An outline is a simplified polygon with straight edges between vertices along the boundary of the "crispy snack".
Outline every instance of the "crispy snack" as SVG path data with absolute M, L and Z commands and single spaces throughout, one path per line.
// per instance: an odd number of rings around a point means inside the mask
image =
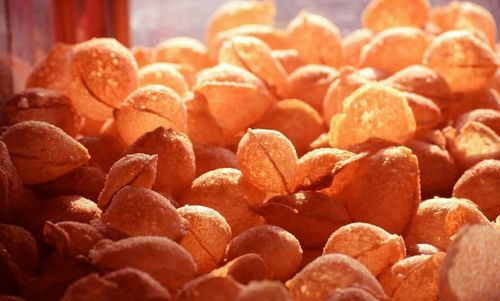
M 378 32 L 393 27 L 412 27 L 423 28 L 428 21 L 431 7 L 429 1 L 425 0 L 372 0 L 363 12 L 362 21 L 363 27 L 367 28 L 375 32 Z
M 155 47 L 155 60 L 158 62 L 164 62 L 176 64 L 182 64 L 191 66 L 196 72 L 209 67 L 213 64 L 212 63 L 208 55 L 208 48 L 202 43 L 195 39 L 187 37 L 175 37 L 162 42 Z
M 471 92 L 464 93 L 460 93 L 456 94 L 456 101 L 450 102 L 445 109 L 445 116 L 447 119 L 449 124 L 453 124 L 457 122 L 459 117 L 469 112 L 479 109 L 490 109 L 500 111 L 500 95 L 496 90 L 489 88 L 491 89 L 483 89 Z
M 139 187 L 143 187 L 147 189 L 151 188 L 155 180 L 157 168 L 158 155 L 149 155 L 141 153 L 137 153 L 125 156 L 116 162 L 111 168 L 106 178 L 105 184 L 98 198 L 98 202 L 97 203 L 101 209 L 105 209 L 115 194 L 122 188 L 128 185 Z
M 498 256 L 498 251 L 500 247 L 500 233 L 490 226 L 476 225 L 465 227 L 459 232 L 452 243 L 449 247 L 441 268 L 439 278 L 439 299 L 444 301 L 487 300 L 495 300 L 500 298 L 500 291 L 498 288 L 498 280 L 500 276 L 495 260 Z
M 211 57 L 215 57 L 217 48 L 217 35 L 221 32 L 244 25 L 253 24 L 259 24 L 272 26 L 274 23 L 274 19 L 276 12 L 275 3 L 272 1 L 231 1 L 219 7 L 215 13 L 212 16 L 208 24 L 207 40 L 208 50 Z
M 19 122 L 31 120 L 44 121 L 60 128 L 74 138 L 80 131 L 83 125 L 83 120 L 73 107 L 69 98 L 55 91 L 41 88 L 31 88 L 17 93 L 5 103 L 4 112 L 7 123 L 11 125 Z
M 442 250 L 447 250 L 448 246 L 452 240 L 454 235 L 465 225 L 470 224 L 489 224 L 489 220 L 484 216 L 474 203 L 466 199 L 450 198 L 436 198 L 422 202 L 405 238 L 405 242 L 409 245 L 420 243 L 425 243 L 433 245 Z
M 317 112 L 322 113 L 323 108 L 322 106 L 324 98 L 331 83 L 335 81 L 339 76 L 339 72 L 335 69 L 324 65 L 315 64 L 311 65 L 305 65 L 297 68 L 289 75 L 288 79 L 290 83 L 290 88 L 288 98 L 295 98 L 303 101 L 312 106 Z
M 375 298 L 372 294 L 361 288 L 352 287 L 348 288 L 344 288 L 336 289 L 335 290 L 331 296 L 326 300 L 328 301 L 376 301 L 379 299 Z
M 247 230 L 241 233 L 233 239 L 228 247 L 226 255 L 227 260 L 231 260 L 246 253 L 255 253 L 261 256 L 271 272 L 272 278 L 283 281 L 289 279 L 296 272 L 301 260 L 302 249 L 298 241 L 293 235 L 281 228 L 270 225 L 255 227 Z
M 248 253 L 239 256 L 228 262 L 223 266 L 217 269 L 212 270 L 211 274 L 215 276 L 220 276 L 224 277 L 229 276 L 233 278 L 240 283 L 247 284 L 252 281 L 258 280 L 271 279 L 272 274 L 266 263 L 263 258 L 259 255 L 255 253 Z
M 45 224 L 43 231 L 44 241 L 55 247 L 58 253 L 72 259 L 78 255 L 87 256 L 90 249 L 92 249 L 97 242 L 105 238 L 95 227 L 86 223 L 70 221 L 66 221 L 54 223 L 48 220 Z
M 139 81 L 139 86 L 143 87 L 150 85 L 161 85 L 170 88 L 178 94 L 181 98 L 185 97 L 189 91 L 189 87 L 184 77 L 173 65 L 164 63 L 154 63 L 146 66 L 140 69 L 138 73 Z
M 56 43 L 52 48 L 43 61 L 40 62 L 33 70 L 27 79 L 26 84 L 26 88 L 44 88 L 57 91 L 66 96 L 70 99 L 74 107 L 82 116 L 100 121 L 103 121 L 111 117 L 113 108 L 103 100 L 96 98 L 87 87 L 73 58 L 73 52 L 74 46 L 60 43 Z M 100 72 L 101 76 L 100 80 L 104 79 L 103 69 Z M 113 60 L 109 55 L 105 60 Z M 98 76 L 95 71 L 92 76 Z
M 177 209 L 178 214 L 188 222 L 188 231 L 179 244 L 186 249 L 191 255 L 197 266 L 197 270 L 199 274 L 207 273 L 218 267 L 224 257 L 226 249 L 232 238 L 231 228 L 224 217 L 214 209 L 202 206 L 191 206 L 187 205 Z
M 342 67 L 339 72 L 339 76 L 330 84 L 322 101 L 322 113 L 324 121 L 329 124 L 331 119 L 335 114 L 342 113 L 344 100 L 355 91 L 362 86 L 371 82 L 372 81 L 360 75 L 355 68 L 347 66 L 348 67 Z
M 207 99 L 201 94 L 197 93 L 193 93 L 186 101 L 187 113 L 187 134 L 192 142 L 192 144 L 221 146 L 227 143 L 226 135 L 224 135 L 223 129 L 219 126 L 214 118 L 209 111 Z
M 358 29 L 353 31 L 343 38 L 342 43 L 342 65 L 358 66 L 362 50 L 363 47 L 371 41 L 374 35 L 372 31 L 368 29 Z
M 331 147 L 345 148 L 352 145 L 363 142 L 373 137 L 381 138 L 393 141 L 399 143 L 403 143 L 410 139 L 415 131 L 416 127 L 415 119 L 407 100 L 399 91 L 379 84 L 366 84 L 350 95 L 343 103 L 343 112 L 333 116 L 330 122 L 329 140 Z
M 462 115 L 458 117 L 455 124 L 455 128 L 460 131 L 469 121 L 473 121 L 481 123 L 487 126 L 491 129 L 498 135 L 500 135 L 500 111 L 495 110 L 491 109 L 476 109 Z
M 286 283 L 293 300 L 298 301 L 303 301 L 324 300 L 333 293 L 336 289 L 343 288 L 356 287 L 365 290 L 379 300 L 385 297 L 384 291 L 374 276 L 360 263 L 356 260 L 346 255 L 340 254 L 328 254 L 317 258 L 309 264 Z
M 18 213 L 19 204 L 23 196 L 24 189 L 22 181 L 17 171 L 12 162 L 6 145 L 0 139 L 0 222 L 10 222 Z
M 489 45 L 469 31 L 463 30 L 458 30 L 454 31 L 448 31 L 433 39 L 426 51 L 423 60 L 423 64 L 434 70 L 444 77 L 453 92 L 469 92 L 485 88 L 493 77 L 497 69 L 499 63 L 494 52 Z
M 285 96 L 288 92 L 288 88 L 287 73 L 281 64 L 273 57 L 271 48 L 258 38 L 246 36 L 236 36 L 226 40 L 222 45 L 218 54 L 218 61 L 221 63 L 227 63 L 248 70 L 260 78 L 273 93 L 280 96 Z
M 4 132 L 0 138 L 7 145 L 11 159 L 21 178 L 25 184 L 37 184 L 47 182 L 65 174 L 85 164 L 90 158 L 87 150 L 79 143 L 60 129 L 52 125 L 45 122 L 35 121 L 24 121 L 11 126 Z
M 430 19 L 431 24 L 437 29 L 438 33 L 452 30 L 463 29 L 469 30 L 473 32 L 482 34 L 488 41 L 490 45 L 494 46 L 496 42 L 497 27 L 493 16 L 487 9 L 477 4 L 470 2 L 460 2 L 454 1 L 447 5 L 448 6 L 434 8 L 431 12 Z
M 236 154 L 230 150 L 226 148 L 220 147 L 216 147 L 200 145 L 195 145 L 193 148 L 195 154 L 196 166 L 196 177 L 198 177 L 206 172 L 221 168 L 237 168 L 237 161 Z
M 336 174 L 329 193 L 343 202 L 349 214 L 354 221 L 370 223 L 380 227 L 389 232 L 399 234 L 406 232 L 416 213 L 420 202 L 420 190 L 417 159 L 407 147 L 389 147 L 380 149 L 369 156 L 353 162 L 342 169 Z
M 262 281 L 254 281 L 250 282 L 247 286 L 243 287 L 236 301 L 250 301 L 254 300 L 267 301 L 290 301 L 292 300 L 286 288 L 282 283 L 278 281 L 273 281 L 266 280 Z
M 406 257 L 405 245 L 402 237 L 397 235 L 391 234 L 376 226 L 364 223 L 353 223 L 341 227 L 335 230 L 329 237 L 323 250 L 323 255 L 333 253 L 339 253 L 348 255 L 356 259 L 366 267 L 374 276 L 378 276 L 384 270 L 393 264 Z
M 384 30 L 374 36 L 369 43 L 364 46 L 361 52 L 359 60 L 359 65 L 363 67 L 374 67 L 382 70 L 390 74 L 397 72 L 411 65 L 418 64 L 422 61 L 423 56 L 428 44 L 428 39 L 426 34 L 423 30 L 416 28 L 392 28 Z
M 422 255 L 433 255 L 439 252 L 440 252 L 440 250 L 434 246 L 429 244 L 413 244 L 415 245 L 410 245 L 406 248 L 407 254 L 408 257 Z
M 266 201 L 263 205 L 259 206 L 254 209 L 258 214 L 262 215 L 268 224 L 279 226 L 293 234 L 300 242 L 302 247 L 307 248 L 322 248 L 332 232 L 344 225 L 348 224 L 351 220 L 346 210 L 341 203 L 327 196 L 317 192 L 310 191 L 308 192 L 301 192 L 285 196 L 276 196 Z
M 298 16 L 291 20 L 286 29 L 291 47 L 297 50 L 304 61 L 308 64 L 323 64 L 334 67 L 338 67 L 341 62 L 341 53 L 342 49 L 340 32 L 336 26 L 327 19 L 319 15 L 310 13 L 303 10 Z
M 108 172 L 113 164 L 117 161 L 123 156 L 124 148 L 121 141 L 117 138 L 111 135 L 98 134 L 98 135 L 84 136 L 78 140 L 88 151 L 91 157 L 87 164 L 100 168 L 104 172 Z
M 92 264 L 103 271 L 109 271 L 118 270 L 127 267 L 135 268 L 148 273 L 166 288 L 171 289 L 178 289 L 196 276 L 196 266 L 190 254 L 173 241 L 165 237 L 143 236 L 138 236 L 125 239 L 115 242 L 108 240 L 102 240 L 88 253 Z
M 128 148 L 127 153 L 144 153 L 153 155 L 158 154 L 158 170 L 154 184 L 153 189 L 163 192 L 170 193 L 175 197 L 179 197 L 184 191 L 188 189 L 195 177 L 195 156 L 191 142 L 187 136 L 172 129 L 168 129 L 163 127 L 159 127 L 154 130 L 143 135 L 137 139 L 135 143 Z
M 438 300 L 438 279 L 441 265 L 445 256 L 442 251 L 432 255 L 419 255 L 406 258 L 396 263 L 391 267 L 386 270 L 379 276 L 379 280 L 386 293 L 394 300 Z
M 291 74 L 294 71 L 300 67 L 304 66 L 305 64 L 301 58 L 297 50 L 293 49 L 285 49 L 283 50 L 276 50 L 272 52 L 272 56 L 279 61 L 287 73 L 287 74 Z
M 258 120 L 263 116 L 272 103 L 272 98 L 263 82 L 256 76 L 245 69 L 227 64 L 220 64 L 214 67 L 206 69 L 198 75 L 197 83 L 193 89 L 195 93 L 203 94 L 206 100 L 209 114 L 213 117 L 217 125 L 221 127 L 225 134 L 232 135 L 239 133 Z
M 215 276 L 208 274 L 192 280 L 186 284 L 175 298 L 176 301 L 199 301 L 210 300 L 231 301 L 236 300 L 241 290 L 242 286 L 233 279 L 231 277 Z
M 126 100 L 114 113 L 116 127 L 120 136 L 127 145 L 131 144 L 142 135 L 159 127 L 171 128 L 180 132 L 185 132 L 186 128 L 186 109 L 179 96 L 172 89 L 158 85 L 152 85 L 141 88 L 130 94 Z
M 216 53 L 219 53 L 220 46 L 227 40 L 234 37 L 239 36 L 248 36 L 257 38 L 266 44 L 273 50 L 288 50 L 290 47 L 287 37 L 286 33 L 282 30 L 274 28 L 273 26 L 261 24 L 246 24 L 248 25 L 243 25 L 221 32 L 217 35 L 216 46 Z
M 142 46 L 136 46 L 130 49 L 135 59 L 139 69 L 154 62 L 155 58 L 154 57 L 154 50 L 155 49 Z
M 309 145 L 322 133 L 326 131 L 326 128 L 321 117 L 317 111 L 305 102 L 295 99 L 285 99 L 278 102 L 272 107 L 268 111 L 264 117 L 252 126 L 254 128 L 275 130 L 280 132 L 288 138 L 293 144 L 299 156 L 302 155 L 309 149 Z
M 263 224 L 263 220 L 261 217 L 250 210 L 249 206 L 260 204 L 264 201 L 265 194 L 247 182 L 243 175 L 239 170 L 230 168 L 223 168 L 207 172 L 194 180 L 190 190 L 183 196 L 182 204 L 200 205 L 212 208 L 218 211 L 227 221 L 231 228 L 233 236 L 237 235 L 248 228 Z
M 487 126 L 482 123 L 475 121 L 468 121 L 464 127 L 454 135 L 450 134 L 451 150 L 455 158 L 463 169 L 467 169 L 481 161 L 487 159 L 500 159 L 500 136 Z
M 485 160 L 475 165 L 464 173 L 456 183 L 453 189 L 453 196 L 459 198 L 465 198 L 470 200 L 477 204 L 482 213 L 491 220 L 493 220 L 500 215 L 500 160 Z
M 134 186 L 125 186 L 114 194 L 106 209 L 101 216 L 101 220 L 105 226 L 115 232 L 128 236 L 159 236 L 166 237 L 173 240 L 179 240 L 187 234 L 188 222 L 179 215 L 175 208 L 167 198 L 155 192 L 145 188 Z
M 274 192 L 284 194 L 294 191 L 297 165 L 297 155 L 293 145 L 282 133 L 272 130 L 267 130 L 259 129 L 255 130 L 249 129 L 239 143 L 237 152 L 238 166 L 249 182 L 263 191 L 268 192 Z
M 415 118 L 416 126 L 417 127 L 416 131 L 421 131 L 438 127 L 443 121 L 441 110 L 437 104 L 432 101 L 432 100 L 414 93 L 406 92 L 402 92 L 402 95 L 406 98 Z

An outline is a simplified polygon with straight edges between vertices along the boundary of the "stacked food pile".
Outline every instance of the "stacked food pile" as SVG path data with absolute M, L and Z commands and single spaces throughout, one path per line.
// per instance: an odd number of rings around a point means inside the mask
M 495 21 L 489 12 L 476 4 L 462 2 L 432 9 L 427 0 L 373 0 L 362 16 L 363 27 L 342 38 L 335 24 L 319 15 L 302 11 L 283 31 L 272 26 L 276 8 L 272 2 L 229 2 L 216 11 L 209 23 L 207 45 L 187 37 L 173 38 L 151 48 L 128 49 L 113 39 L 95 39 L 72 46 L 57 44 L 29 76 L 25 89 L 10 99 L 3 110 L 8 124 L 2 131 L 0 142 L 0 290 L 0 300 L 315 300 L 455 300 L 500 301 L 500 73 Z

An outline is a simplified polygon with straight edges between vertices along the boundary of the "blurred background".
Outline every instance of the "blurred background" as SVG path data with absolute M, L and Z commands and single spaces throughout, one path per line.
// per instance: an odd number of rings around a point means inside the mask
M 204 41 L 207 22 L 215 10 L 227 0 L 0 0 L 0 65 L 14 67 L 16 74 L 9 74 L 8 68 L 0 68 L 0 86 L 11 86 L 14 91 L 21 89 L 24 84 L 24 80 L 34 64 L 42 60 L 55 42 L 75 43 L 94 37 L 112 36 L 127 46 L 153 46 L 166 39 L 176 36 L 190 36 Z M 275 0 L 277 8 L 276 26 L 282 28 L 302 10 L 307 10 L 327 17 L 337 25 L 344 35 L 355 29 L 360 27 L 360 20 L 363 9 L 371 0 Z M 494 16 L 498 24 L 500 24 L 500 0 L 469 0 L 487 8 Z M 447 0 L 430 0 L 433 6 L 445 5 L 451 2 Z

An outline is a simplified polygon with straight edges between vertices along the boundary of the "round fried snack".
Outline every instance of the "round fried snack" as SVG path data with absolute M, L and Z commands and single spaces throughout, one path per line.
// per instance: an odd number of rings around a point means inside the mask
M 262 281 L 253 281 L 243 288 L 238 296 L 237 301 L 251 301 L 255 300 L 266 301 L 291 301 L 291 298 L 285 286 L 281 282 L 277 281 L 271 281 L 266 280 Z
M 86 136 L 83 137 L 78 140 L 88 151 L 91 157 L 87 164 L 100 168 L 102 171 L 107 172 L 110 170 L 111 166 L 123 156 L 124 148 L 121 141 L 117 138 L 111 135 L 99 134 L 100 135 Z
M 198 177 L 206 172 L 221 168 L 237 168 L 237 161 L 236 154 L 227 148 L 198 145 L 193 146 L 196 162 L 196 177 Z
M 361 52 L 359 62 L 360 66 L 365 67 L 374 67 L 382 70 L 390 74 L 394 73 L 414 64 L 419 64 L 422 60 L 425 51 L 428 44 L 428 39 L 425 32 L 422 29 L 406 27 L 407 28 L 392 28 L 382 31 L 374 36 L 369 43 L 364 46 Z
M 153 191 L 145 188 L 132 186 L 125 186 L 118 191 L 114 195 L 106 209 L 101 216 L 101 220 L 106 227 L 125 236 L 162 236 L 174 240 L 178 240 L 185 236 L 187 232 L 188 222 L 182 218 L 168 199 Z
M 211 57 L 215 58 L 217 54 L 217 37 L 218 33 L 243 25 L 254 24 L 273 25 L 276 12 L 275 3 L 272 1 L 231 1 L 220 6 L 212 16 L 208 24 L 207 40 L 208 50 Z
M 362 21 L 363 27 L 367 28 L 375 32 L 378 32 L 393 27 L 412 27 L 423 28 L 429 19 L 430 9 L 430 4 L 428 0 L 372 0 L 363 12 Z
M 268 200 L 261 206 L 253 209 L 259 214 L 263 216 L 268 224 L 279 226 L 293 234 L 300 242 L 302 247 L 307 248 L 322 248 L 332 232 L 344 225 L 348 224 L 351 220 L 346 210 L 341 203 L 327 196 L 317 192 L 311 191 L 306 192 L 301 192 L 285 196 L 276 196 Z
M 208 274 L 199 277 L 188 282 L 177 295 L 175 299 L 177 301 L 202 301 L 209 300 L 232 301 L 236 300 L 241 290 L 241 285 L 230 277 L 221 277 Z
M 465 198 L 470 200 L 477 204 L 482 213 L 491 220 L 493 220 L 500 215 L 500 160 L 484 160 L 474 166 L 465 172 L 456 183 L 453 189 L 453 196 L 459 198 Z
M 292 73 L 297 69 L 305 64 L 301 58 L 297 50 L 293 49 L 287 49 L 283 50 L 276 50 L 272 52 L 272 56 L 279 61 L 287 73 L 287 74 L 291 74 Z
M 110 273 L 100 277 L 97 273 L 93 273 L 81 278 L 68 287 L 61 301 L 81 301 L 85 300 L 108 301 L 117 300 L 130 301 L 134 300 L 139 301 L 171 301 L 171 294 L 157 281 L 148 274 L 134 268 L 127 267 Z
M 338 77 L 328 88 L 322 102 L 322 113 L 324 121 L 329 124 L 330 120 L 335 114 L 342 113 L 344 100 L 356 90 L 366 84 L 371 82 L 371 81 L 361 76 L 357 72 L 357 70 L 352 67 L 344 67 L 340 69 L 340 73 Z
M 226 144 L 226 138 L 221 127 L 217 123 L 213 116 L 209 113 L 208 103 L 206 99 L 202 94 L 196 93 L 192 93 L 186 101 L 187 111 L 187 133 L 193 144 L 204 145 L 211 145 L 220 146 Z
M 111 38 L 95 38 L 78 44 L 73 48 L 72 55 L 73 59 L 82 81 L 89 92 L 97 100 L 112 108 L 117 108 L 131 92 L 135 90 L 138 86 L 137 64 L 132 53 L 125 47 L 116 40 Z
M 181 132 L 185 132 L 186 126 L 186 109 L 179 96 L 172 89 L 158 85 L 152 85 L 136 89 L 114 113 L 115 121 L 115 125 L 120 136 L 127 145 L 131 144 L 142 135 L 159 127 L 172 128 L 177 131 Z
M 490 46 L 472 33 L 465 30 L 458 30 L 444 33 L 432 40 L 425 53 L 423 60 L 423 64 L 434 70 L 444 77 L 453 92 L 468 92 L 480 89 L 486 87 L 495 74 L 499 62 Z
M 293 145 L 282 133 L 272 130 L 255 129 L 255 130 L 249 129 L 240 141 L 237 152 L 238 166 L 249 182 L 263 191 L 285 194 L 294 191 L 297 165 L 297 155 Z
M 302 155 L 309 149 L 309 145 L 322 133 L 327 130 L 320 115 L 316 110 L 306 103 L 296 99 L 286 99 L 278 102 L 272 107 L 268 111 L 264 117 L 252 126 L 254 128 L 275 130 L 282 133 L 293 143 L 298 155 Z
M 246 24 L 248 25 L 243 25 L 221 32 L 217 36 L 217 42 L 216 53 L 218 53 L 221 45 L 227 40 L 234 37 L 239 36 L 248 36 L 257 38 L 263 42 L 273 50 L 289 50 L 290 46 L 285 32 L 283 30 L 277 29 L 272 26 L 261 24 Z
M 83 125 L 83 120 L 73 107 L 69 98 L 55 91 L 41 88 L 32 88 L 17 93 L 5 103 L 4 112 L 6 118 L 7 124 L 12 124 L 30 120 L 44 121 L 60 128 L 74 138 L 79 132 Z
M 342 65 L 358 66 L 361 53 L 363 47 L 371 41 L 374 35 L 373 32 L 368 29 L 358 29 L 353 31 L 342 39 Z
M 228 262 L 223 266 L 219 268 L 212 271 L 211 274 L 215 276 L 220 276 L 224 277 L 229 276 L 233 278 L 240 283 L 247 284 L 251 281 L 257 280 L 270 279 L 272 275 L 271 272 L 263 258 L 259 255 L 254 253 L 248 253 L 237 257 L 232 260 Z
M 85 223 L 69 221 L 54 223 L 47 221 L 43 230 L 44 240 L 56 248 L 58 253 L 69 258 L 73 258 L 79 255 L 87 256 L 90 249 L 92 249 L 97 242 L 105 238 L 94 226 Z
M 410 141 L 407 145 L 417 157 L 418 159 L 420 182 L 422 198 L 431 198 L 435 196 L 450 196 L 454 184 L 460 175 L 460 169 L 453 157 L 447 150 L 446 145 L 437 141 L 422 139 L 417 139 Z
M 462 115 L 458 117 L 455 123 L 455 128 L 460 131 L 469 121 L 474 121 L 479 122 L 487 126 L 491 129 L 498 135 L 500 135 L 500 111 L 495 110 L 491 109 L 476 109 Z
M 199 71 L 212 65 L 212 63 L 208 56 L 208 51 L 205 45 L 198 40 L 188 37 L 177 37 L 166 40 L 155 47 L 156 61 L 159 62 L 164 62 L 178 64 L 183 64 L 191 66 L 195 71 Z
M 141 68 L 154 62 L 154 49 L 142 46 L 135 46 L 130 49 L 134 57 L 139 68 Z
M 226 255 L 227 260 L 231 260 L 244 254 L 253 253 L 260 255 L 271 272 L 272 278 L 283 281 L 288 279 L 293 276 L 299 266 L 301 261 L 302 249 L 297 239 L 290 233 L 279 227 L 268 225 L 263 225 L 245 230 L 233 239 L 228 247 Z
M 344 288 L 336 289 L 333 293 L 326 301 L 377 301 L 378 299 L 376 298 L 371 294 L 365 290 L 360 288 L 352 287 L 348 288 Z
M 324 300 L 333 293 L 336 289 L 354 287 L 365 290 L 373 295 L 377 299 L 385 297 L 384 291 L 374 276 L 360 263 L 356 260 L 346 255 L 340 254 L 328 254 L 317 258 L 309 264 L 286 283 L 293 300 L 298 301 L 309 301 Z
M 57 91 L 66 96 L 70 99 L 74 107 L 82 116 L 100 121 L 103 121 L 112 116 L 112 107 L 102 100 L 96 98 L 87 87 L 73 58 L 73 52 L 74 46 L 60 43 L 56 43 L 52 48 L 43 61 L 42 61 L 33 69 L 26 82 L 26 88 L 36 88 L 36 87 L 49 89 Z M 99 74 L 101 75 L 100 81 L 105 79 L 102 69 Z M 113 60 L 108 55 L 105 60 Z M 97 72 L 93 72 L 93 76 L 97 76 Z
M 434 246 L 429 244 L 415 244 L 413 245 L 409 245 L 406 250 L 407 251 L 407 255 L 408 257 L 412 256 L 425 255 L 433 255 L 439 252 L 440 250 Z
M 45 122 L 37 121 L 24 121 L 11 126 L 1 135 L 0 139 L 6 144 L 12 161 L 19 175 L 25 184 L 37 184 L 47 182 L 65 174 L 85 164 L 90 158 L 87 150 L 79 143 L 59 128 Z
M 210 208 L 202 206 L 191 206 L 187 205 L 177 209 L 178 214 L 189 223 L 188 231 L 185 237 L 180 241 L 180 245 L 186 249 L 191 255 L 197 266 L 198 274 L 202 274 L 207 273 L 218 267 L 225 254 L 226 248 L 229 244 L 232 238 L 231 228 L 224 217 L 216 211 Z
M 445 301 L 457 301 L 476 300 L 481 301 L 492 300 L 496 300 L 500 298 L 500 291 L 498 285 L 498 280 L 500 277 L 500 272 L 498 268 L 498 251 L 500 248 L 500 233 L 493 228 L 488 226 L 476 225 L 464 227 L 458 234 L 455 239 L 449 247 L 446 256 L 442 265 L 439 277 L 439 299 Z
M 0 224 L 0 275 L 1 273 L 0 280 L 7 281 L 0 285 L 0 289 L 3 289 L 5 285 L 9 286 L 8 282 L 14 282 L 16 286 L 20 285 L 36 274 L 38 268 L 39 254 L 39 248 L 35 239 L 32 234 L 23 228 L 12 224 Z
M 452 30 L 461 29 L 469 30 L 477 33 L 481 33 L 488 41 L 490 45 L 494 46 L 496 42 L 497 28 L 494 17 L 492 15 L 487 9 L 477 4 L 470 2 L 460 2 L 454 1 L 444 7 L 439 7 L 435 8 L 431 11 L 430 22 L 437 28 L 439 33 Z
M 420 95 L 408 92 L 402 92 L 402 95 L 406 98 L 415 118 L 417 130 L 415 131 L 421 131 L 434 128 L 440 125 L 443 120 L 441 112 L 439 106 L 430 99 L 427 98 Z
M 474 203 L 466 199 L 450 198 L 434 198 L 421 203 L 415 218 L 410 226 L 408 233 L 405 237 L 405 241 L 408 245 L 420 243 L 426 243 L 437 247 L 442 250 L 447 250 L 448 246 L 452 240 L 454 235 L 465 225 L 470 224 L 489 224 L 489 220 L 484 216 Z
M 20 202 L 24 196 L 24 189 L 22 181 L 18 174 L 18 173 L 10 158 L 7 147 L 0 139 L 0 222 L 9 222 L 13 220 L 19 212 L 20 206 Z
M 103 271 L 111 271 L 121 269 L 127 267 L 135 268 L 148 273 L 162 284 L 165 288 L 172 289 L 179 289 L 187 282 L 195 277 L 196 273 L 196 266 L 190 254 L 175 242 L 165 237 L 145 236 L 140 236 L 123 239 L 116 242 L 108 240 L 102 240 L 88 253 L 92 264 Z
M 182 204 L 200 205 L 212 208 L 218 211 L 227 221 L 231 228 L 234 237 L 244 230 L 264 223 L 261 217 L 250 210 L 249 206 L 260 204 L 264 201 L 265 194 L 247 182 L 243 175 L 239 170 L 230 168 L 222 168 L 205 173 L 193 181 L 191 188 L 183 197 Z
M 366 84 L 350 95 L 343 103 L 343 112 L 333 116 L 330 122 L 329 140 L 331 147 L 345 148 L 351 145 L 363 142 L 373 137 L 381 138 L 399 143 L 403 143 L 411 138 L 416 129 L 416 124 L 415 119 L 407 100 L 400 92 L 392 88 L 384 86 L 380 84 Z
M 391 267 L 384 271 L 379 277 L 380 283 L 391 300 L 438 300 L 438 279 L 441 265 L 445 256 L 442 251 L 432 255 L 419 255 L 406 258 L 396 263 Z
M 365 223 L 353 223 L 341 227 L 334 231 L 329 237 L 323 250 L 323 255 L 333 253 L 339 253 L 351 256 L 356 259 L 366 267 L 374 276 L 378 276 L 383 270 L 407 256 L 406 255 L 405 245 L 402 237 L 397 235 L 391 234 L 379 227 Z
M 342 49 L 341 42 L 341 35 L 336 25 L 331 22 L 327 19 L 319 15 L 302 11 L 298 16 L 291 20 L 286 29 L 291 47 L 297 50 L 304 61 L 309 64 L 322 64 L 334 67 L 338 67 L 341 62 L 341 53 Z
M 251 72 L 261 79 L 271 91 L 278 95 L 283 96 L 288 93 L 288 87 L 287 74 L 285 70 L 278 61 L 273 57 L 271 48 L 258 38 L 246 36 L 236 36 L 225 41 L 220 48 L 218 55 L 218 61 L 222 63 L 227 63 L 247 70 Z
M 150 132 L 146 133 L 137 139 L 135 143 L 130 146 L 126 153 L 135 153 L 158 154 L 158 170 L 154 184 L 153 189 L 163 192 L 170 193 L 175 197 L 180 196 L 191 184 L 195 177 L 195 156 L 191 142 L 187 136 L 172 129 L 167 129 L 162 126 Z
M 490 109 L 500 111 L 500 95 L 496 90 L 489 88 L 491 89 L 483 89 L 471 92 L 465 93 L 461 93 L 455 94 L 456 98 L 456 101 L 450 102 L 445 109 L 445 116 L 450 124 L 457 123 L 459 117 L 469 112 L 480 109 Z
M 418 165 L 417 157 L 406 147 L 388 147 L 375 152 L 370 156 L 357 161 L 352 165 L 353 169 L 345 168 L 335 177 L 341 177 L 344 172 L 347 178 L 338 181 L 334 180 L 330 191 L 338 190 L 335 196 L 344 203 L 349 214 L 354 221 L 370 223 L 382 228 L 390 233 L 400 234 L 405 232 L 416 214 L 420 201 L 420 191 Z
M 441 108 L 445 108 L 449 102 L 453 102 L 454 97 L 445 79 L 435 71 L 423 65 L 413 65 L 402 69 L 383 81 L 383 83 L 402 91 L 404 91 L 420 95 L 429 99 L 437 103 Z
M 482 123 L 474 121 L 468 121 L 452 141 L 451 150 L 458 163 L 465 169 L 469 168 L 481 161 L 487 159 L 500 159 L 500 135 L 496 134 L 492 129 Z
M 150 155 L 139 153 L 138 153 L 125 156 L 116 162 L 111 168 L 106 178 L 106 181 L 104 187 L 99 196 L 97 204 L 101 209 L 105 209 L 115 194 L 122 188 L 128 185 L 150 189 L 154 183 L 157 171 L 157 167 L 158 155 Z
M 323 104 L 323 100 L 331 83 L 335 81 L 339 75 L 339 72 L 335 69 L 331 67 L 323 65 L 306 65 L 296 68 L 289 76 L 290 88 L 288 98 L 295 98 L 303 101 L 312 106 L 317 111 L 321 113 L 323 109 L 322 104 Z
M 256 76 L 245 69 L 227 64 L 220 64 L 214 67 L 206 69 L 199 74 L 196 85 L 193 90 L 197 93 L 202 94 L 206 99 L 209 113 L 214 119 L 217 125 L 221 127 L 225 134 L 232 135 L 239 133 L 258 120 L 262 117 L 272 103 L 272 99 L 267 89 L 262 81 Z
M 173 65 L 164 63 L 154 63 L 146 66 L 140 69 L 138 73 L 139 81 L 139 85 L 142 87 L 150 85 L 161 85 L 170 88 L 178 94 L 182 98 L 186 96 L 189 91 L 189 87 L 184 77 Z

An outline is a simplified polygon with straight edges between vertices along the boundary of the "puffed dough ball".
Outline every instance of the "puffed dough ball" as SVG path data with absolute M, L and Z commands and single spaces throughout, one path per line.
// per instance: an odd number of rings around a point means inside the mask
M 375 32 L 378 32 L 391 27 L 411 27 L 424 28 L 429 18 L 430 10 L 430 4 L 428 0 L 372 0 L 363 12 L 362 21 L 363 27 L 367 28 Z

